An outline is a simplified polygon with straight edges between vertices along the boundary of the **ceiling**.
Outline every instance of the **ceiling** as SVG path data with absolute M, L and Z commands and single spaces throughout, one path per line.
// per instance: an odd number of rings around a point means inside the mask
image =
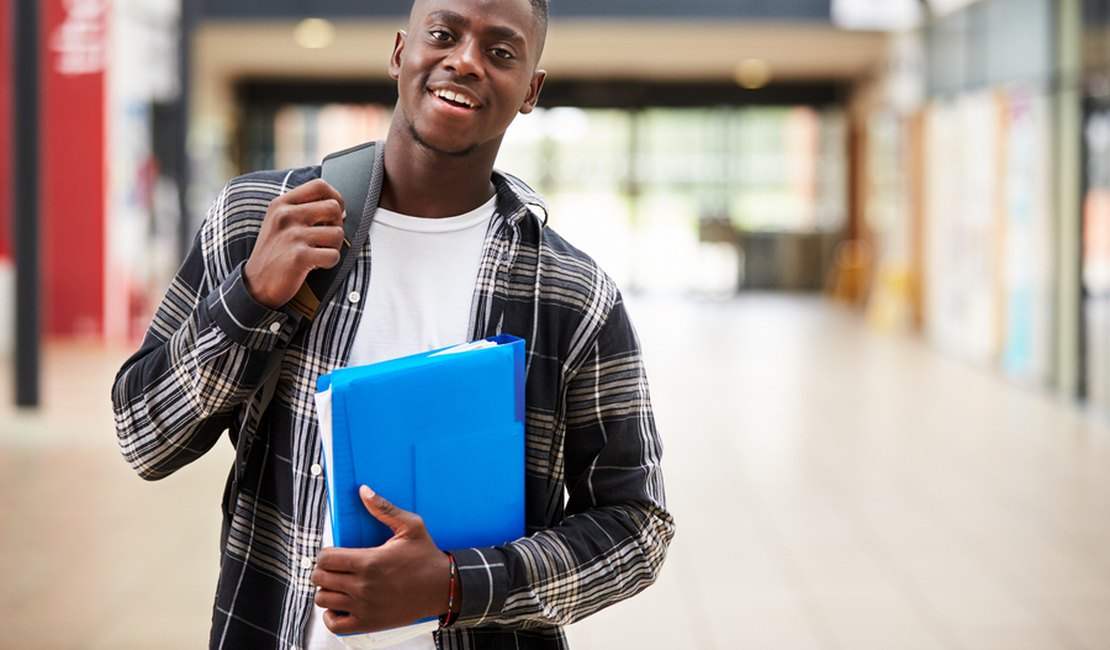
M 667 82 L 732 84 L 738 64 L 745 59 L 758 58 L 770 65 L 771 85 L 764 95 L 791 84 L 843 83 L 872 76 L 884 57 L 889 34 L 839 30 L 829 25 L 792 22 L 758 23 L 737 21 L 607 20 L 565 20 L 552 21 L 542 64 L 548 73 L 548 87 L 577 81 L 614 82 Z M 285 80 L 302 87 L 315 82 L 367 82 L 387 80 L 387 65 L 397 30 L 405 25 L 402 20 L 339 20 L 334 43 L 326 49 L 308 50 L 293 43 L 294 21 L 251 21 L 203 21 L 194 32 L 191 84 L 191 112 L 204 123 L 229 132 L 239 108 L 235 94 L 243 82 L 269 82 Z
M 692 17 L 717 18 L 811 20 L 826 21 L 830 19 L 831 5 L 869 3 L 868 9 L 874 12 L 876 3 L 915 2 L 920 0 L 698 0 L 694 2 L 677 2 L 670 0 L 557 0 L 549 8 L 552 19 L 612 17 L 628 18 L 639 17 Z M 257 19 L 266 18 L 300 18 L 312 16 L 331 18 L 372 18 L 409 16 L 412 0 L 271 0 L 193 0 L 191 7 L 202 18 L 232 19 L 237 18 Z
M 882 33 L 842 31 L 826 24 L 671 21 L 652 20 L 574 21 L 552 21 L 543 63 L 551 78 L 563 79 L 633 79 L 715 81 L 732 79 L 737 63 L 748 58 L 764 59 L 770 66 L 773 81 L 845 81 L 866 76 L 882 57 L 888 36 Z M 206 22 L 198 27 L 194 44 L 194 67 L 201 82 L 205 76 L 237 79 L 253 77 L 382 78 L 400 21 L 344 21 L 337 24 L 336 40 L 330 48 L 315 50 L 302 49 L 293 42 L 294 21 Z

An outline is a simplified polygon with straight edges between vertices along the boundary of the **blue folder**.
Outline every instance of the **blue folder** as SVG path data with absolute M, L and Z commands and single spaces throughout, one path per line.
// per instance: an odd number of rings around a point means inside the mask
M 503 544 L 524 535 L 524 340 L 504 335 L 487 339 L 491 347 L 447 348 L 369 365 L 340 369 L 319 378 L 318 389 L 323 395 L 330 389 L 331 441 L 324 446 L 333 534 L 336 546 L 352 548 L 376 547 L 391 538 L 392 532 L 368 513 L 358 495 L 359 485 L 367 485 L 397 506 L 421 514 L 432 538 L 442 550 Z

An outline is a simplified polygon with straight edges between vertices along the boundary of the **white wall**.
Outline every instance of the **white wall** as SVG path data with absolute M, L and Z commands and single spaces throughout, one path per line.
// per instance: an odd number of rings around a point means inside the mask
M 6 302 L 0 309 L 0 360 L 11 358 L 14 347 L 14 330 L 15 294 L 14 267 L 11 260 L 0 258 L 0 299 Z

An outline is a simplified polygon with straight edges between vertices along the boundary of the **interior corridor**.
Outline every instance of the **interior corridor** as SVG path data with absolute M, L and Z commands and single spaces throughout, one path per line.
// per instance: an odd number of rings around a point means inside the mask
M 815 297 L 748 295 L 726 301 L 634 299 L 629 303 L 645 349 L 658 425 L 663 433 L 668 500 L 679 527 L 668 561 L 655 587 L 568 629 L 575 650 L 654 648 L 802 650 L 923 649 L 1093 650 L 1110 646 L 1110 430 L 1104 417 L 936 353 L 918 339 L 875 333 L 860 316 Z M 116 451 L 108 393 L 112 376 L 127 352 L 69 344 L 48 346 L 42 414 L 15 413 L 0 399 L 0 648 L 197 648 L 205 645 L 218 558 L 219 500 L 231 454 L 224 442 L 198 463 L 161 482 L 149 484 L 132 475 Z M 0 391 L 10 395 L 12 370 L 0 364 Z

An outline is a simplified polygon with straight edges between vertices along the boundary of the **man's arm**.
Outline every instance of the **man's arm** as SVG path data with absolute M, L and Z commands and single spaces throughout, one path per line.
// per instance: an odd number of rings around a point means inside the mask
M 164 477 L 205 453 L 232 422 L 236 410 L 258 384 L 271 351 L 291 337 L 297 323 L 280 308 L 313 268 L 335 265 L 342 240 L 342 199 L 323 181 L 311 181 L 283 194 L 284 182 L 251 175 L 230 184 L 220 194 L 160 306 L 138 352 L 125 363 L 116 377 L 112 395 L 121 452 L 139 475 L 151 480 Z

